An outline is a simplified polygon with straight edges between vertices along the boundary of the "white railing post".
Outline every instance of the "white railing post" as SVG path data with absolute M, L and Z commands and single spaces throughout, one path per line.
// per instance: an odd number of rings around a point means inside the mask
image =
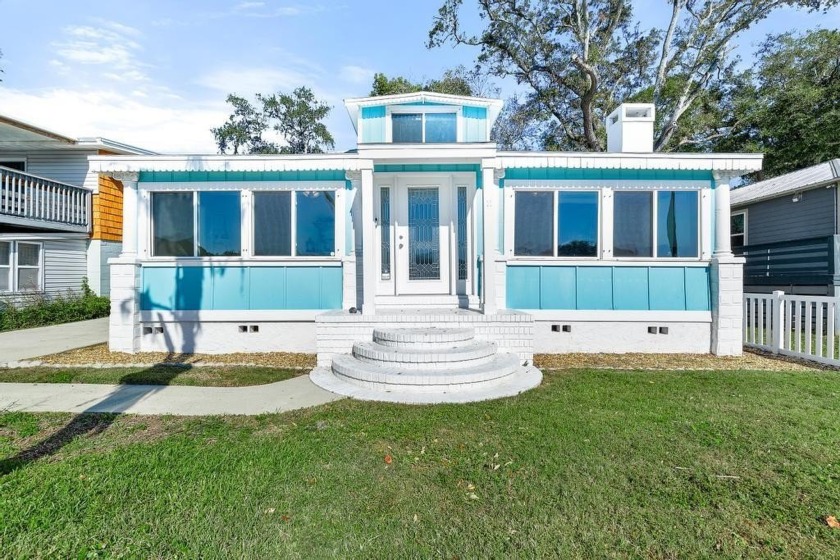
M 770 341 L 771 351 L 777 354 L 782 347 L 782 337 L 784 321 L 783 318 L 784 308 L 783 301 L 784 291 L 773 291 L 771 302 L 772 307 L 771 318 L 771 332 Z

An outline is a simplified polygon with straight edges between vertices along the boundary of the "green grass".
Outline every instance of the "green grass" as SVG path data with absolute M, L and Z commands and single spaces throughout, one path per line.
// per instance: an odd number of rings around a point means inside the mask
M 344 401 L 297 413 L 249 418 L 182 418 L 10 413 L 0 419 L 0 485 L 0 557 L 272 558 L 375 557 L 379 558 L 634 557 L 839 557 L 840 532 L 821 521 L 827 515 L 840 516 L 840 379 L 836 372 L 633 372 L 573 371 L 548 374 L 542 387 L 516 398 L 477 404 L 417 407 Z
M 73 367 L 60 368 L 42 367 L 0 369 L 0 382 L 53 383 L 135 384 L 202 386 L 222 386 L 226 387 L 260 385 L 292 378 L 305 372 L 300 370 L 260 367 L 244 367 L 236 366 L 214 367 L 164 366 L 158 366 L 123 368 L 95 368 Z

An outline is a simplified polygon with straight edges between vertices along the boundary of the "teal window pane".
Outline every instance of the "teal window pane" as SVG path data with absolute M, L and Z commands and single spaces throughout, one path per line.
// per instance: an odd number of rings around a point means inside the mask
M 283 192 L 254 192 L 254 250 L 256 256 L 291 256 L 291 191 Z
M 199 192 L 199 256 L 239 256 L 241 252 L 241 226 L 240 193 L 236 191 L 227 191 L 223 192 Z
M 598 237 L 598 192 L 558 192 L 558 256 L 589 257 L 597 257 Z
M 331 191 L 302 191 L 296 193 L 296 256 L 330 256 L 335 254 L 335 193 Z
M 422 143 L 422 114 L 392 114 L 392 139 L 393 143 Z
M 152 193 L 152 202 L 153 256 L 194 256 L 194 233 L 193 192 L 173 192 L 171 193 Z
M 698 257 L 699 253 L 699 232 L 698 191 L 657 191 L 657 257 L 683 258 Z
M 554 218 L 553 205 L 553 192 L 517 192 L 515 196 L 515 211 L 514 254 L 524 256 L 553 256 L 554 234 L 553 222 Z
M 614 256 L 619 257 L 653 257 L 652 234 L 652 192 L 614 192 L 614 222 L 613 226 L 614 246 Z
M 425 116 L 425 143 L 455 143 L 457 140 L 457 116 L 453 113 L 427 113 Z

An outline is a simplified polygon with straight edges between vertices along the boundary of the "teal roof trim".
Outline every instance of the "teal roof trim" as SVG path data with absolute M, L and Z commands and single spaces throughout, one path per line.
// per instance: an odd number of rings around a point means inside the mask
M 626 169 L 587 169 L 565 168 L 516 168 L 505 170 L 504 179 L 509 180 L 595 180 L 599 179 L 612 180 L 681 180 L 686 181 L 690 180 L 713 181 L 713 173 L 708 170 L 648 170 Z
M 476 176 L 476 188 L 482 188 L 482 174 L 480 165 L 476 164 L 383 164 L 374 166 L 374 172 L 381 173 L 412 173 L 435 172 L 474 172 Z
M 139 182 L 211 182 L 234 181 L 346 181 L 345 170 L 317 170 L 315 171 L 219 171 L 190 171 L 186 172 L 172 171 L 145 171 L 139 173 Z

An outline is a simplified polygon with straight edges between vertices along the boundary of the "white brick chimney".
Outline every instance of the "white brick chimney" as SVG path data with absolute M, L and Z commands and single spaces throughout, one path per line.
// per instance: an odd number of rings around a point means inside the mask
M 653 104 L 643 103 L 625 103 L 618 106 L 606 119 L 607 141 L 607 152 L 649 153 L 653 151 L 653 140 L 655 113 L 655 108 Z

